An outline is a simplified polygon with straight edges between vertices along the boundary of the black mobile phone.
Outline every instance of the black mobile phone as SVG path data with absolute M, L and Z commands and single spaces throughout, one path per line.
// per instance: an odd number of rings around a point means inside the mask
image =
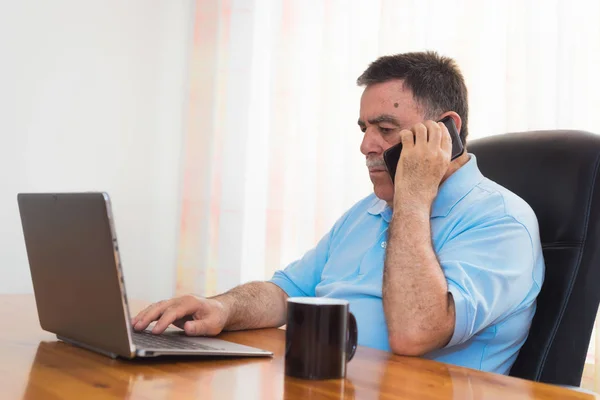
M 451 161 L 463 154 L 464 148 L 454 121 L 449 115 L 437 122 L 442 122 L 448 129 L 452 142 L 452 146 Z M 393 183 L 395 180 L 395 176 L 398 163 L 402 149 L 402 143 L 399 143 L 391 147 L 383 153 L 384 161 Z

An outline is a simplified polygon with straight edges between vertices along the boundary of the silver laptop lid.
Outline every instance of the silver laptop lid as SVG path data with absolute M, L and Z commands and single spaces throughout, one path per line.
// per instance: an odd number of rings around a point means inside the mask
M 110 200 L 106 193 L 30 193 L 18 195 L 18 203 L 40 323 L 42 328 L 61 337 L 112 355 L 132 357 L 135 351 L 131 338 L 130 318 L 114 228 L 111 215 Z

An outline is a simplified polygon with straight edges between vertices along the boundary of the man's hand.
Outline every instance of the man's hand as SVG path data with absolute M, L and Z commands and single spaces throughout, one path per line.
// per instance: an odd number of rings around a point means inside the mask
M 158 321 L 152 330 L 152 333 L 157 334 L 164 332 L 167 327 L 172 324 L 184 330 L 187 335 L 194 336 L 214 336 L 219 334 L 224 328 L 228 318 L 227 311 L 224 305 L 219 300 L 200 298 L 190 295 L 180 297 L 155 303 L 154 303 L 139 313 L 132 321 L 132 326 L 138 331 L 146 329 L 151 322 Z
M 135 330 L 145 330 L 152 321 L 157 321 L 151 333 L 160 334 L 171 324 L 183 329 L 188 336 L 216 336 L 224 330 L 229 331 L 278 327 L 285 324 L 287 295 L 281 288 L 270 282 L 250 282 L 232 289 L 224 294 L 208 299 L 188 295 L 152 304 L 133 318 L 132 323 Z
M 402 196 L 415 196 L 419 199 L 432 202 L 436 195 L 440 184 L 450 165 L 452 146 L 451 138 L 445 124 L 428 120 L 423 123 L 416 124 L 409 130 L 404 130 L 400 132 L 402 143 L 402 152 L 398 163 L 395 181 L 395 201 Z

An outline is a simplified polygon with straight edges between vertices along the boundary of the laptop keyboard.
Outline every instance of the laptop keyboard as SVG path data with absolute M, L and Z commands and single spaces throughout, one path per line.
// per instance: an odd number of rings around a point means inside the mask
M 146 331 L 141 332 L 133 332 L 132 337 L 134 344 L 138 347 L 146 349 L 163 349 L 186 350 L 205 350 L 216 351 L 221 349 L 186 340 L 183 337 L 173 336 L 155 335 Z

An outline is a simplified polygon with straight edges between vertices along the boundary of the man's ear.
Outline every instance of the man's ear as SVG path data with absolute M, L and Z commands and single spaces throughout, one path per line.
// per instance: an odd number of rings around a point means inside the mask
M 457 130 L 459 133 L 461 132 L 462 122 L 461 118 L 456 112 L 452 111 L 448 111 L 440 115 L 438 119 L 439 121 L 447 116 L 449 116 L 453 119 L 456 126 Z

